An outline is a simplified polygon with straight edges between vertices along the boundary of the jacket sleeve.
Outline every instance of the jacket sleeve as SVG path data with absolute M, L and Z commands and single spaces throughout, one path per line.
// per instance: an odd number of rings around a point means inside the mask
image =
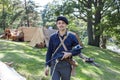
M 51 36 L 50 38 L 48 48 L 46 55 L 46 63 L 48 64 L 45 65 L 50 67 L 50 63 L 48 63 L 47 62 L 51 59 L 53 51 L 53 42 Z
M 72 35 L 72 44 L 73 48 L 78 45 L 79 45 L 79 42 L 75 35 Z M 74 50 L 71 51 L 73 57 L 74 56 L 75 56 L 81 53 L 81 49 L 76 50 L 78 51 Z
M 78 45 L 74 46 L 70 52 L 72 53 L 72 56 L 74 56 L 81 53 L 81 49 L 83 49 L 80 45 L 79 43 Z

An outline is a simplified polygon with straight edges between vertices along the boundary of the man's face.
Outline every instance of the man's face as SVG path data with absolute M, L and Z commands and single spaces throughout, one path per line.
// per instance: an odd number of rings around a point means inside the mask
M 56 23 L 58 29 L 61 30 L 65 30 L 67 25 L 64 21 L 60 20 L 59 19 Z

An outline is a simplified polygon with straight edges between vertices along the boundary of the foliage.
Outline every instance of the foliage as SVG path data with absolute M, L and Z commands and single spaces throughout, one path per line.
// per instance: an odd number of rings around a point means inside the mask
M 113 36 L 115 36 L 118 42 L 119 42 L 120 38 L 119 33 L 119 28 L 120 22 L 119 18 L 120 6 L 120 1 L 118 0 L 59 0 L 53 0 L 53 2 L 51 3 L 49 3 L 45 6 L 43 7 L 46 9 L 40 11 L 41 13 L 38 12 L 37 9 L 39 6 L 34 3 L 34 1 L 30 0 L 23 0 L 26 2 L 24 2 L 20 0 L 0 0 L 0 28 L 4 29 L 8 27 L 12 28 L 16 28 L 20 26 L 27 26 L 29 23 L 29 26 L 37 27 L 40 25 L 48 27 L 51 26 L 55 28 L 56 28 L 55 24 L 57 16 L 62 15 L 66 16 L 68 19 L 70 24 L 68 25 L 68 29 L 76 32 L 80 35 L 85 32 L 85 34 L 87 30 L 88 42 L 88 44 L 96 46 L 99 46 L 100 40 L 100 36 L 106 34 L 104 35 L 109 35 L 109 32 L 114 35 L 110 35 Z M 82 26 L 84 27 L 81 27 Z
M 91 1 L 92 0 L 65 0 L 57 1 L 59 0 L 55 0 L 50 4 L 46 5 L 46 6 L 43 12 L 43 18 L 42 16 L 44 23 L 42 24 L 46 25 L 48 23 L 46 22 L 53 23 L 49 25 L 52 25 L 55 20 L 56 16 L 63 15 L 72 20 L 73 23 L 75 19 L 76 16 L 77 20 L 80 19 L 81 19 L 86 22 L 87 22 L 87 26 L 88 40 L 88 44 L 92 45 L 97 46 L 99 47 L 100 39 L 100 37 L 104 31 L 104 29 L 101 25 L 103 21 L 102 20 L 109 14 L 107 13 L 112 13 L 113 11 L 117 9 L 119 10 L 120 8 L 119 9 L 119 4 L 120 2 L 117 0 L 97 0 L 99 1 L 95 0 Z M 105 27 L 108 29 L 111 27 Z M 116 7 L 113 6 L 116 5 Z M 117 6 L 116 4 L 117 2 Z M 117 21 L 116 19 L 115 21 Z M 114 22 L 113 24 L 115 24 Z M 71 23 L 70 25 L 72 25 Z M 74 25 L 76 25 L 75 23 Z
M 120 25 L 120 11 L 119 13 L 120 9 L 120 5 L 119 7 L 120 3 L 119 1 L 119 3 L 118 2 L 114 3 L 114 4 L 113 8 L 112 6 L 109 12 L 107 13 L 106 18 L 105 16 L 102 20 L 101 26 L 103 30 L 104 28 L 103 35 L 107 35 L 109 37 L 113 37 L 111 38 L 115 37 L 116 39 L 115 38 L 116 42 L 118 42 L 117 45 L 119 43 L 120 45 L 119 41 L 120 43 L 120 34 L 119 36 L 120 32 L 120 27 L 119 29 Z M 116 1 L 117 1 L 118 0 L 116 0 Z
M 25 7 L 25 13 L 22 15 L 23 17 L 22 21 L 23 20 L 21 23 L 23 23 L 23 27 L 24 25 L 29 27 L 31 26 L 35 26 L 34 27 L 38 26 L 39 22 L 38 22 L 40 19 L 38 11 L 36 10 L 39 6 L 34 3 L 35 2 L 31 0 L 27 1 L 25 0 L 25 5 L 24 3 Z
M 0 22 L 2 26 L 0 26 L 4 29 L 7 27 L 11 27 L 15 20 L 19 19 L 18 18 L 21 14 L 22 13 L 23 13 L 24 8 L 23 10 L 21 6 L 23 6 L 19 4 L 21 4 L 21 1 L 17 1 L 11 0 L 13 1 L 7 0 L 9 2 L 4 2 L 4 0 L 3 1 L 3 3 L 1 3 L 2 7 L 3 7 L 1 11 L 1 18 Z
M 4 29 L 9 27 L 10 28 L 16 28 L 22 25 L 25 25 L 26 23 L 26 16 L 27 18 L 26 13 L 26 11 L 24 5 L 24 3 L 20 0 L 15 1 L 17 0 L 1 0 L 0 7 L 1 5 L 0 10 L 0 26 L 1 24 L 0 28 Z M 27 9 L 27 13 L 29 17 L 30 20 L 29 21 L 31 24 L 31 26 L 38 26 L 39 22 L 38 22 L 40 19 L 38 12 L 37 10 L 36 12 L 36 8 L 39 6 L 35 5 L 36 4 L 32 1 L 30 0 L 28 1 L 27 2 L 27 7 L 26 5 Z
M 50 3 L 45 6 L 44 8 L 45 8 L 41 14 L 43 22 L 43 26 L 51 26 L 55 27 L 54 23 L 55 25 L 55 21 L 57 16 L 56 17 L 55 12 L 58 8 L 58 4 L 56 2 L 58 1 L 53 1 L 53 3 L 51 5 Z

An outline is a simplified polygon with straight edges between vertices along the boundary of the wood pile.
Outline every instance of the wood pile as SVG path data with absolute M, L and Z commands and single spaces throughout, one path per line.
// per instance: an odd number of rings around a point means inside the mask
M 0 36 L 0 38 L 1 38 L 14 41 L 24 41 L 24 34 L 22 30 L 20 31 L 16 29 L 5 29 L 4 33 Z

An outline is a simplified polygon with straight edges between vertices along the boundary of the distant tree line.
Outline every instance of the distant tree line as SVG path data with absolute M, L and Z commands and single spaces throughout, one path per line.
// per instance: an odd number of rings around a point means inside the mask
M 9 27 L 10 28 L 16 28 L 20 26 L 29 26 L 27 27 L 32 26 L 38 26 L 39 23 L 40 25 L 40 15 L 38 14 L 40 14 L 36 9 L 40 6 L 38 6 L 31 0 L 26 0 L 28 1 L 24 0 L 23 1 L 21 0 L 0 0 L 0 28 L 4 29 Z

